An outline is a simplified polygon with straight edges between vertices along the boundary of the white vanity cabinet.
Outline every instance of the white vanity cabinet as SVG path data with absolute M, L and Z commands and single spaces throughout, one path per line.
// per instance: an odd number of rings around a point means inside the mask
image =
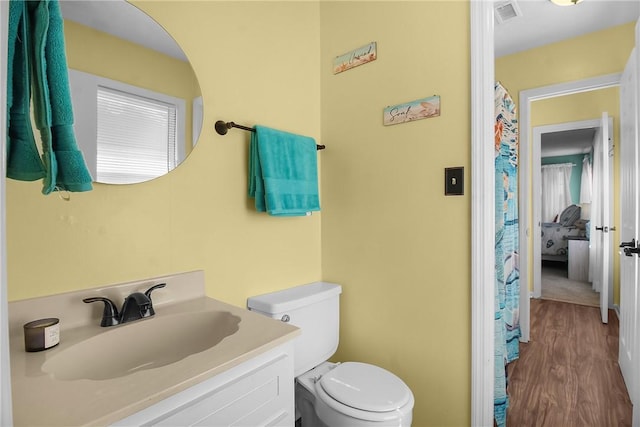
M 293 342 L 289 341 L 238 365 L 216 376 L 165 399 L 147 408 L 113 424 L 113 426 L 245 426 L 249 427 L 266 426 L 283 426 L 292 427 L 295 423 L 293 362 Z

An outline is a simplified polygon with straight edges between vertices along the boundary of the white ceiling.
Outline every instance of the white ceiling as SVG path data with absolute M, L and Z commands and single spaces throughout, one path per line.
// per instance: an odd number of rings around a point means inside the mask
M 499 57 L 540 46 L 630 22 L 636 22 L 640 14 L 640 0 L 586 0 L 574 6 L 558 6 L 547 0 L 497 0 L 494 4 L 499 5 L 512 2 L 523 14 L 503 23 L 495 22 L 495 56 Z
M 578 129 L 541 134 L 541 157 L 553 157 L 584 153 L 588 153 L 591 151 L 596 131 L 596 128 L 587 128 L 583 129 Z
M 183 61 L 188 61 L 182 50 L 168 33 L 155 21 L 139 9 L 123 0 L 60 0 L 61 10 L 64 18 L 99 30 L 163 53 Z

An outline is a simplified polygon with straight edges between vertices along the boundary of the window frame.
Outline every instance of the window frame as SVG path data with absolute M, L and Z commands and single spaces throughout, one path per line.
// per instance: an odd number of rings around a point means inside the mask
M 174 105 L 176 109 L 176 133 L 177 155 L 176 164 L 179 165 L 186 157 L 185 136 L 186 104 L 184 99 L 175 97 L 93 74 L 69 68 L 69 80 L 72 97 L 72 103 L 74 114 L 74 127 L 77 143 L 84 155 L 87 166 L 94 182 L 96 182 L 97 172 L 97 134 L 98 112 L 97 103 L 98 89 L 101 87 L 157 101 L 162 103 Z

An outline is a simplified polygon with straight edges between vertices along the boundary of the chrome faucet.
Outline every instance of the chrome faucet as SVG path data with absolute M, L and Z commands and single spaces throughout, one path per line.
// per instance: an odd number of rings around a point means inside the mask
M 83 299 L 84 303 L 104 302 L 104 309 L 101 324 L 102 327 L 114 326 L 120 324 L 153 316 L 155 313 L 152 302 L 151 295 L 152 291 L 156 289 L 165 287 L 166 283 L 161 283 L 153 286 L 143 293 L 141 292 L 134 292 L 125 298 L 123 305 L 119 313 L 117 308 L 113 301 L 108 298 L 102 297 L 92 297 Z

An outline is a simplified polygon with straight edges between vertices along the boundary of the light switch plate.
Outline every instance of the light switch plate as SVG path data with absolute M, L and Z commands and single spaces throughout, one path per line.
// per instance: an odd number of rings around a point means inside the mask
M 445 195 L 464 195 L 464 167 L 452 167 L 450 168 L 445 168 Z

